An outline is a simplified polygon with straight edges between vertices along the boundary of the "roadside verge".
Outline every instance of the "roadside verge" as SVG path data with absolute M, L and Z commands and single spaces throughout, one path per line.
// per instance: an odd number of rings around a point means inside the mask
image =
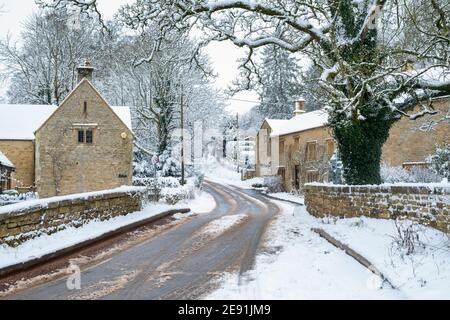
M 180 208 L 162 212 L 154 215 L 148 218 L 143 219 L 104 233 L 96 237 L 82 241 L 74 245 L 69 246 L 41 256 L 36 258 L 32 258 L 29 260 L 14 264 L 8 266 L 0 269 L 0 277 L 8 276 L 17 272 L 20 272 L 44 263 L 71 253 L 89 246 L 106 240 L 120 234 L 128 232 L 145 225 L 178 213 L 187 213 L 191 211 L 189 208 Z

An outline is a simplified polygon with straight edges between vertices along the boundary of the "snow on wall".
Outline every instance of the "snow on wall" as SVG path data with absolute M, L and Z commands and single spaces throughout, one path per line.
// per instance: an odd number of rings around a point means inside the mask
M 353 217 L 363 216 L 386 219 L 405 218 L 410 219 L 450 234 L 450 184 L 446 183 L 434 184 L 387 184 L 376 186 L 369 185 L 365 186 L 333 185 L 329 184 L 312 183 L 304 186 L 305 203 L 309 212 L 315 216 L 322 217 L 326 216 Z
M 51 234 L 65 229 L 69 227 L 78 227 L 88 222 L 96 219 L 105 220 L 118 216 L 125 215 L 140 210 L 142 205 L 142 198 L 145 192 L 145 187 L 122 187 L 116 189 L 44 199 L 28 201 L 22 203 L 5 206 L 0 208 L 0 245 L 17 246 L 25 241 L 39 236 L 43 234 Z

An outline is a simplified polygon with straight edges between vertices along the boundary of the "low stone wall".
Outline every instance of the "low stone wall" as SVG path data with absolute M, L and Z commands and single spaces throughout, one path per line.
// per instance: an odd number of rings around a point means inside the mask
M 319 217 L 331 216 L 346 217 L 352 217 L 365 216 L 374 218 L 393 219 L 398 217 L 411 219 L 428 226 L 433 227 L 450 234 L 450 186 L 441 184 L 419 185 L 407 185 L 403 186 L 397 185 L 363 186 L 347 186 L 315 184 L 307 184 L 304 188 L 305 204 L 310 214 Z
M 12 246 L 16 246 L 25 241 L 43 234 L 51 234 L 69 227 L 79 227 L 89 221 L 95 219 L 106 220 L 116 216 L 122 215 L 141 210 L 142 204 L 142 200 L 145 195 L 145 188 L 118 188 L 118 189 L 99 192 L 80 194 L 73 196 L 54 197 L 49 199 L 35 200 L 25 202 L 4 207 L 0 207 L 0 245 L 5 244 Z

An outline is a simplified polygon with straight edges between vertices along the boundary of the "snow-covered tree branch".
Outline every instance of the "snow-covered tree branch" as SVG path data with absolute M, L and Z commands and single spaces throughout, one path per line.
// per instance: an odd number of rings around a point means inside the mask
M 342 156 L 346 181 L 353 184 L 380 183 L 380 166 L 381 148 L 388 136 L 390 127 L 402 115 L 409 115 L 411 119 L 433 111 L 431 97 L 449 94 L 449 41 L 448 0 L 420 0 L 281 0 L 273 1 L 221 0 L 217 1 L 157 0 L 139 0 L 122 8 L 123 19 L 127 25 L 137 29 L 143 28 L 151 22 L 157 24 L 161 30 L 191 30 L 195 27 L 203 32 L 204 42 L 229 40 L 239 47 L 247 47 L 250 51 L 243 65 L 248 71 L 255 70 L 253 58 L 255 51 L 268 45 L 274 45 L 291 52 L 307 55 L 323 72 L 318 82 L 329 110 L 329 122 L 335 134 Z M 59 4 L 79 6 L 78 0 L 59 0 Z M 424 106 L 416 115 L 410 115 L 408 110 L 415 105 Z M 87 3 L 95 13 L 95 1 Z

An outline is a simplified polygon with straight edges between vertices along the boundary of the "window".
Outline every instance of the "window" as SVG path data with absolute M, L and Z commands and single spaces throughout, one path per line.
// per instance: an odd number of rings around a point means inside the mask
M 89 130 L 79 129 L 78 132 L 78 143 L 91 144 L 93 143 L 93 130 Z
M 88 144 L 92 144 L 93 142 L 93 131 L 91 130 L 86 130 L 85 135 L 87 145 Z
M 307 171 L 307 182 L 309 183 L 314 182 L 318 182 L 319 180 L 319 172 L 316 170 L 309 170 L 311 171 Z
M 308 142 L 306 145 L 306 161 L 315 161 L 316 159 L 316 144 L 318 144 L 314 141 L 315 142 Z
M 327 154 L 330 159 L 333 154 L 334 154 L 335 150 L 335 143 L 334 139 L 327 139 L 326 142 Z
M 296 151 L 300 149 L 300 146 L 299 137 L 295 137 L 294 140 L 294 147 Z
M 85 131 L 83 130 L 78 130 L 78 143 L 84 143 L 85 141 Z
M 87 103 L 85 100 L 83 108 L 83 111 L 86 115 L 87 111 Z
M 280 141 L 279 146 L 279 160 L 281 165 L 285 165 L 285 161 L 286 157 L 285 152 L 285 143 L 284 141 Z
M 5 168 L 0 165 L 0 192 L 4 190 L 8 190 L 11 189 L 11 170 L 7 168 Z

